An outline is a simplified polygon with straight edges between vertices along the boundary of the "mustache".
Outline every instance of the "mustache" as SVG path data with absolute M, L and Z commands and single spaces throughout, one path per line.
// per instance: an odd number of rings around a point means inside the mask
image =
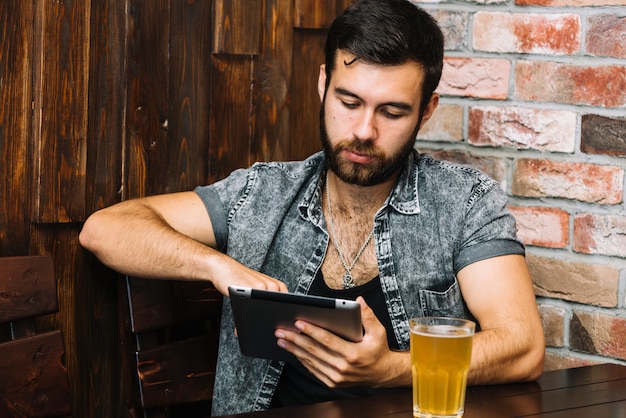
M 356 139 L 345 139 L 338 142 L 335 146 L 335 150 L 338 151 L 346 150 L 367 157 L 384 158 L 384 154 L 379 150 L 376 147 L 372 142 L 366 141 L 363 142 Z

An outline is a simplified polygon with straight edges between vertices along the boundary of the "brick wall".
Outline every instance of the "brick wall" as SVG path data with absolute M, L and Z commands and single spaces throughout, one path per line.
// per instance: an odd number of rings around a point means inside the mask
M 442 81 L 438 90 L 442 97 L 440 108 L 418 136 L 417 148 L 440 158 L 474 165 L 496 178 L 509 195 L 511 209 L 518 222 L 519 234 L 527 246 L 527 256 L 543 321 L 547 345 L 546 370 L 602 362 L 626 363 L 626 211 L 624 205 L 626 154 L 626 0 L 486 0 L 482 1 L 416 1 L 435 16 L 445 30 L 447 55 Z

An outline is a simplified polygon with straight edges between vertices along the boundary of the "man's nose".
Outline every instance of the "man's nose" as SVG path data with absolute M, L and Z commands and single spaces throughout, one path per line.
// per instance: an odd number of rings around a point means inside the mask
M 355 138 L 361 141 L 370 141 L 376 139 L 377 133 L 377 129 L 375 115 L 373 111 L 366 111 L 361 114 L 354 127 L 354 131 L 353 133 Z

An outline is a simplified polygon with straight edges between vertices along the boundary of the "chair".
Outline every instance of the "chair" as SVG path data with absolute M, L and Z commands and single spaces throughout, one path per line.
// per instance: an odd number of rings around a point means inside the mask
M 71 415 L 71 399 L 67 371 L 65 365 L 65 352 L 62 334 L 60 330 L 38 333 L 36 317 L 56 312 L 58 308 L 58 302 L 52 257 L 48 256 L 23 256 L 19 257 L 0 257 L 0 416 L 4 418 L 23 417 L 55 417 Z
M 133 416 L 146 418 L 175 417 L 208 417 L 210 413 L 216 364 L 222 303 L 223 297 L 210 283 L 172 280 L 154 280 L 126 277 L 122 282 L 122 308 L 128 348 L 127 356 L 129 373 L 134 382 L 132 392 L 129 396 Z

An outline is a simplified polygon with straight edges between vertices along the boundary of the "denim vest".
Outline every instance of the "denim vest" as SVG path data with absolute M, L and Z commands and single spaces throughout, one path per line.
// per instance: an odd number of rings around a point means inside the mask
M 506 195 L 497 182 L 475 169 L 435 160 L 416 152 L 411 155 L 394 189 L 375 216 L 374 236 L 380 280 L 392 325 L 387 331 L 394 334 L 402 350 L 409 350 L 408 318 L 422 316 L 446 316 L 472 318 L 462 297 L 455 273 L 475 261 L 506 254 L 524 254 L 523 244 L 517 239 L 515 221 L 506 208 Z M 323 153 L 316 153 L 304 161 L 257 163 L 248 169 L 237 170 L 224 180 L 195 190 L 207 207 L 220 249 L 247 266 L 285 282 L 290 292 L 307 293 L 328 249 L 329 237 L 321 205 L 321 194 L 326 167 Z M 268 408 L 282 371 L 282 363 L 242 356 L 234 332 L 234 324 L 230 303 L 225 299 L 223 314 L 212 412 L 214 416 L 232 414 Z

